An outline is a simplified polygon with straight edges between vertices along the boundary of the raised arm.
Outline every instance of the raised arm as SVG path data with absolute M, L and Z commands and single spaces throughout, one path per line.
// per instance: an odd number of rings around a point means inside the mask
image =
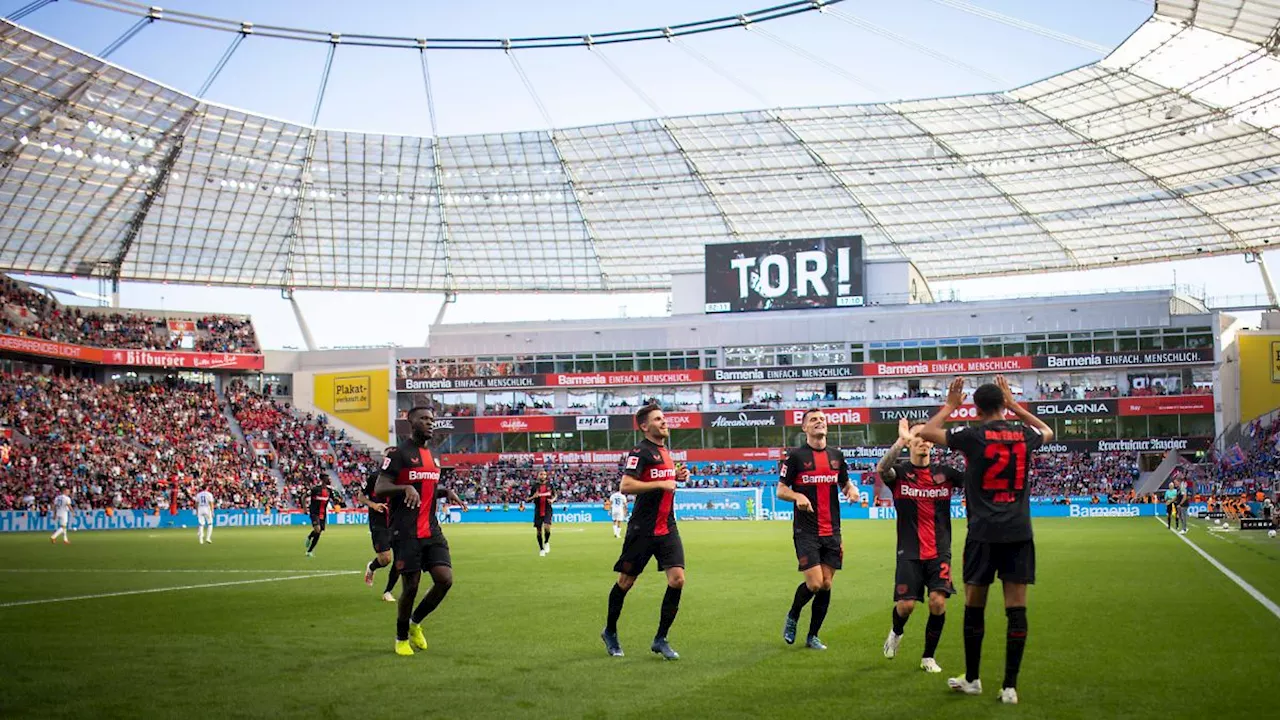
M 911 437 L 908 420 L 904 417 L 899 420 L 898 427 L 898 438 L 876 465 L 876 471 L 881 480 L 888 482 L 892 481 L 896 476 L 894 465 L 901 455 L 901 451 L 905 448 Z
M 1041 434 L 1044 442 L 1052 442 L 1055 435 L 1053 429 L 1024 407 L 1016 400 L 1004 375 L 998 375 L 995 380 L 996 384 L 1003 391 L 1005 407 L 1012 412 L 1021 421 L 1037 429 Z
M 944 425 L 946 421 L 962 403 L 964 398 L 964 379 L 960 377 L 955 377 L 948 388 L 948 394 L 944 404 L 927 423 L 918 430 L 919 436 L 938 446 L 947 447 L 947 440 Z

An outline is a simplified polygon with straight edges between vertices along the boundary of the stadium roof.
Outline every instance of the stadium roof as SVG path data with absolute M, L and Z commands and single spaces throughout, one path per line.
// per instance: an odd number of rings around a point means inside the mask
M 670 272 L 700 269 L 705 243 L 853 233 L 866 238 L 868 259 L 909 258 L 931 279 L 1092 268 L 1262 249 L 1280 229 L 1280 64 L 1276 57 L 1280 4 L 1272 0 L 1159 0 L 1156 13 L 1108 58 L 1008 92 L 927 100 L 666 118 L 551 131 L 427 138 L 336 131 L 290 123 L 199 100 L 5 21 L 0 27 L 0 269 L 26 273 L 268 287 L 439 291 L 642 290 L 670 288 Z

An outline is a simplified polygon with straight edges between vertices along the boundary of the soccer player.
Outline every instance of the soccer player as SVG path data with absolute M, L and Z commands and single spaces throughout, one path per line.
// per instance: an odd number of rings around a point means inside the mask
M 975 391 L 973 399 L 978 415 L 978 425 L 943 429 L 944 422 L 961 405 L 964 395 L 964 379 L 957 377 L 950 385 L 945 405 L 918 431 L 921 438 L 963 453 L 966 459 L 965 484 L 968 530 L 964 549 L 963 578 L 965 586 L 964 636 L 966 673 L 947 681 L 951 689 L 973 696 L 982 692 L 979 676 L 982 643 L 985 633 L 984 616 L 989 587 L 998 573 L 1001 578 L 1007 622 L 1005 675 L 999 700 L 1010 705 L 1018 702 L 1016 686 L 1027 635 L 1027 589 L 1035 580 L 1035 551 L 1031 521 L 1029 469 L 1032 451 L 1053 440 L 1053 430 L 1017 402 L 1003 376 L 996 376 L 996 382 L 984 384 Z M 1005 410 L 1012 412 L 1023 424 L 1017 426 L 1004 420 Z
M 412 656 L 415 648 L 426 650 L 427 644 L 421 624 L 439 605 L 451 589 L 453 578 L 449 545 L 441 529 L 435 509 L 435 499 L 443 495 L 466 511 L 468 506 L 452 491 L 440 487 L 441 469 L 428 446 L 433 434 L 434 410 L 419 405 L 407 413 L 412 435 L 384 459 L 374 490 L 376 496 L 390 499 L 395 566 L 401 573 L 402 590 L 398 603 L 395 650 L 397 655 Z M 423 571 L 430 573 L 433 583 L 420 604 L 414 607 Z
M 627 496 L 620 491 L 616 491 L 610 495 L 605 504 L 605 508 L 610 511 L 613 529 L 615 538 L 621 538 L 622 525 L 626 517 L 626 512 L 628 501 Z
M 963 487 L 963 474 L 951 467 L 930 462 L 933 444 L 919 436 L 921 421 L 912 428 L 904 417 L 899 423 L 899 437 L 876 466 L 879 477 L 892 492 L 897 516 L 897 539 L 894 605 L 892 611 L 892 628 L 883 646 L 884 657 L 892 659 L 896 656 L 907 622 L 917 602 L 928 601 L 929 617 L 926 625 L 924 648 L 920 668 L 930 674 L 943 672 L 934 658 L 945 622 L 946 601 L 955 591 L 951 576 L 951 543 L 950 500 L 953 487 Z M 909 462 L 899 462 L 901 449 L 909 448 Z
M 689 475 L 687 467 L 676 467 L 666 446 L 670 434 L 662 411 L 657 405 L 646 405 L 635 413 L 635 422 L 645 437 L 624 457 L 620 491 L 636 497 L 620 556 L 614 567 L 619 576 L 609 595 L 607 621 L 601 636 L 609 656 L 620 657 L 624 654 L 617 635 L 617 624 L 626 595 L 652 558 L 656 557 L 658 569 L 666 573 L 667 587 L 662 601 L 658 628 L 650 650 L 668 660 L 678 660 L 680 655 L 668 644 L 667 635 L 677 614 L 685 578 L 685 557 L 673 507 L 677 483 L 687 481 Z
M 374 492 L 380 470 L 375 470 L 368 475 L 363 490 L 357 491 L 356 502 L 368 508 L 368 521 L 375 557 L 366 565 L 364 580 L 367 586 L 372 587 L 376 569 L 390 565 L 392 561 L 392 532 L 390 522 L 390 508 L 385 499 Z M 396 567 L 392 565 L 382 598 L 385 602 L 397 602 L 392 592 L 400 574 Z M 384 448 L 383 456 L 384 460 L 396 451 L 395 447 Z
M 322 533 L 327 529 L 327 514 L 330 504 L 337 504 L 338 498 L 329 485 L 326 478 L 321 476 L 319 483 L 311 488 L 308 492 L 309 498 L 309 512 L 312 529 L 305 542 L 307 557 L 314 557 L 313 553 Z
M 813 605 L 806 646 L 815 650 L 827 649 L 818 636 L 830 604 L 832 583 L 835 573 L 842 568 L 843 550 L 838 488 L 850 502 L 857 502 L 857 488 L 849 480 L 847 463 L 839 450 L 827 447 L 827 417 L 821 409 L 810 409 L 803 414 L 802 427 L 806 437 L 805 445 L 789 450 L 782 462 L 777 493 L 779 499 L 794 503 L 793 522 L 793 541 L 800 571 L 805 577 L 797 588 L 784 624 L 783 639 L 788 644 L 795 643 L 797 622 L 804 606 L 812 599 Z
M 537 477 L 539 484 L 534 494 L 527 501 L 534 503 L 534 514 L 533 523 L 536 531 L 540 557 L 545 556 L 551 551 L 549 542 L 553 515 L 553 504 L 556 499 L 547 483 L 548 475 L 545 471 L 540 471 Z
M 211 538 L 214 521 L 214 511 L 215 501 L 214 497 L 206 488 L 197 493 L 195 500 L 197 508 L 198 536 L 200 544 L 213 543 Z
M 68 526 L 73 503 L 67 490 L 63 489 L 56 497 L 54 501 L 54 512 L 57 528 L 50 538 L 51 543 L 55 543 L 60 534 L 64 544 L 71 544 L 67 535 Z

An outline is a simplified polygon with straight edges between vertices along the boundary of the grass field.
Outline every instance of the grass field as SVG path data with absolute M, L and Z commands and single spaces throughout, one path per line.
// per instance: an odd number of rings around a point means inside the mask
M 198 546 L 194 530 L 78 532 L 70 546 L 51 546 L 44 534 L 0 536 L 0 717 L 542 717 L 910 717 L 1222 717 L 1266 716 L 1273 707 L 1280 620 L 1152 518 L 1037 521 L 1039 583 L 1031 592 L 1028 643 L 1016 708 L 995 702 L 1003 669 L 1005 619 L 997 603 L 988 609 L 982 698 L 948 693 L 944 679 L 963 670 L 961 599 L 953 598 L 938 658 L 946 675 L 926 675 L 917 669 L 925 617 L 912 617 L 898 660 L 886 661 L 879 650 L 889 626 L 894 538 L 892 523 L 852 522 L 845 524 L 846 570 L 838 575 L 823 639 L 831 647 L 825 654 L 781 643 L 781 623 L 799 579 L 786 523 L 687 523 L 681 526 L 689 565 L 684 600 L 670 640 L 683 659 L 668 664 L 647 652 L 657 621 L 663 583 L 651 567 L 629 595 L 619 628 L 626 658 L 608 658 L 598 638 L 619 543 L 605 525 L 557 527 L 551 556 L 538 558 L 531 526 L 447 526 L 457 575 L 452 593 L 425 625 L 431 649 L 406 659 L 393 655 L 394 606 L 378 601 L 383 575 L 370 591 L 357 571 L 371 555 L 367 532 L 356 526 L 331 526 L 311 560 L 302 555 L 303 528 L 219 529 L 213 546 Z M 1280 599 L 1280 543 L 1259 532 L 1216 538 L 1198 524 L 1188 537 L 1272 599 Z M 148 590 L 157 592 L 51 602 L 58 599 Z

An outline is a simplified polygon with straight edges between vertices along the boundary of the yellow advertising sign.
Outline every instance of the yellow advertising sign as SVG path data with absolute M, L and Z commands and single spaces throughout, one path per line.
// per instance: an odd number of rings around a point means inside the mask
M 317 409 L 384 442 L 390 436 L 389 421 L 389 371 L 385 368 L 372 368 L 333 373 L 316 374 L 313 378 L 314 390 L 313 400 Z
M 371 380 L 369 374 L 333 377 L 333 412 L 339 414 L 359 412 L 367 412 L 370 407 Z
M 1240 356 L 1240 398 L 1241 420 L 1247 422 L 1280 407 L 1280 334 L 1240 333 L 1237 337 Z

